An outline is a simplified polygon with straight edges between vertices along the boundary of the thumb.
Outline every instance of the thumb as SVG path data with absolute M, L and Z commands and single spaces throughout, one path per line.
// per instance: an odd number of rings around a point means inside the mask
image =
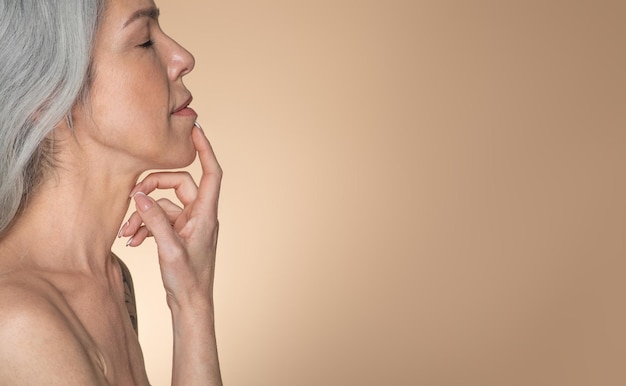
M 137 212 L 147 228 L 152 234 L 157 243 L 159 250 L 169 247 L 173 247 L 179 243 L 170 223 L 164 211 L 156 202 L 156 201 L 142 192 L 136 192 L 133 196 L 136 206 Z

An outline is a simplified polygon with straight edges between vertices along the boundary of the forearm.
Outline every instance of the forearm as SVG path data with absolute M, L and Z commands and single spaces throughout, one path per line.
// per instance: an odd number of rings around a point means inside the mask
M 135 186 L 130 194 L 135 199 L 137 211 L 132 214 L 121 233 L 126 236 L 133 236 L 133 245 L 139 245 L 151 233 L 156 240 L 163 283 L 167 294 L 167 302 L 172 313 L 174 345 L 172 384 L 188 386 L 203 385 L 222 385 L 216 343 L 212 293 L 218 231 L 217 208 L 222 171 L 207 139 L 197 122 L 192 132 L 192 139 L 197 150 L 203 172 L 200 182 L 197 187 L 189 174 L 181 172 L 153 173 Z M 183 205 L 184 209 L 165 199 L 157 201 L 147 195 L 156 189 L 174 189 L 177 197 Z
M 172 308 L 174 347 L 174 352 L 172 378 L 172 385 L 178 386 L 209 385 L 222 385 L 216 342 L 213 307 L 211 303 L 207 301 L 197 306 L 181 308 Z

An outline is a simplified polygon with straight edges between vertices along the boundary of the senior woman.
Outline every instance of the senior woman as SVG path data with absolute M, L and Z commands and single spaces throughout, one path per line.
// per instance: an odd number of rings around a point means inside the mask
M 116 236 L 129 237 L 129 245 L 138 246 L 149 236 L 154 236 L 168 305 L 172 314 L 174 344 L 173 385 L 221 385 L 214 330 L 212 289 L 218 224 L 216 211 L 222 172 L 190 106 L 191 96 L 181 80 L 194 67 L 194 57 L 159 29 L 158 10 L 152 0 L 0 0 L 0 243 L 0 385 L 147 385 L 148 381 L 132 315 L 132 282 L 125 267 L 110 251 Z M 197 154 L 204 172 L 197 186 L 187 173 L 153 173 L 137 184 L 137 179 L 146 170 L 184 167 L 192 162 Z M 166 200 L 156 201 L 146 194 L 162 188 L 173 188 L 183 207 Z M 120 230 L 126 211 L 131 203 L 137 208 Z

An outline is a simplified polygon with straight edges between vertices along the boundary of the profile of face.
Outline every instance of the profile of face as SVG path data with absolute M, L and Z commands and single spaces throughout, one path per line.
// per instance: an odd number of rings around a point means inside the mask
M 182 78 L 194 68 L 194 57 L 162 31 L 158 22 L 158 10 L 152 0 L 106 0 L 106 8 L 97 32 L 93 54 L 93 76 L 87 104 L 75 107 L 73 115 L 77 133 L 82 141 L 90 144 L 90 149 L 103 150 L 110 158 L 137 168 L 143 169 L 183 167 L 191 163 L 195 157 L 195 150 L 191 137 L 191 133 L 196 116 L 195 112 L 186 106 L 191 102 L 191 94 L 183 84 Z

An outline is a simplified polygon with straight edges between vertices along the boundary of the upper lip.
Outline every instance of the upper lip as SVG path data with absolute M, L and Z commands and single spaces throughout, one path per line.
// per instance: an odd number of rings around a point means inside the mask
M 193 99 L 193 96 L 190 95 L 188 99 L 181 105 L 172 112 L 173 114 L 178 112 L 187 107 L 190 105 Z

